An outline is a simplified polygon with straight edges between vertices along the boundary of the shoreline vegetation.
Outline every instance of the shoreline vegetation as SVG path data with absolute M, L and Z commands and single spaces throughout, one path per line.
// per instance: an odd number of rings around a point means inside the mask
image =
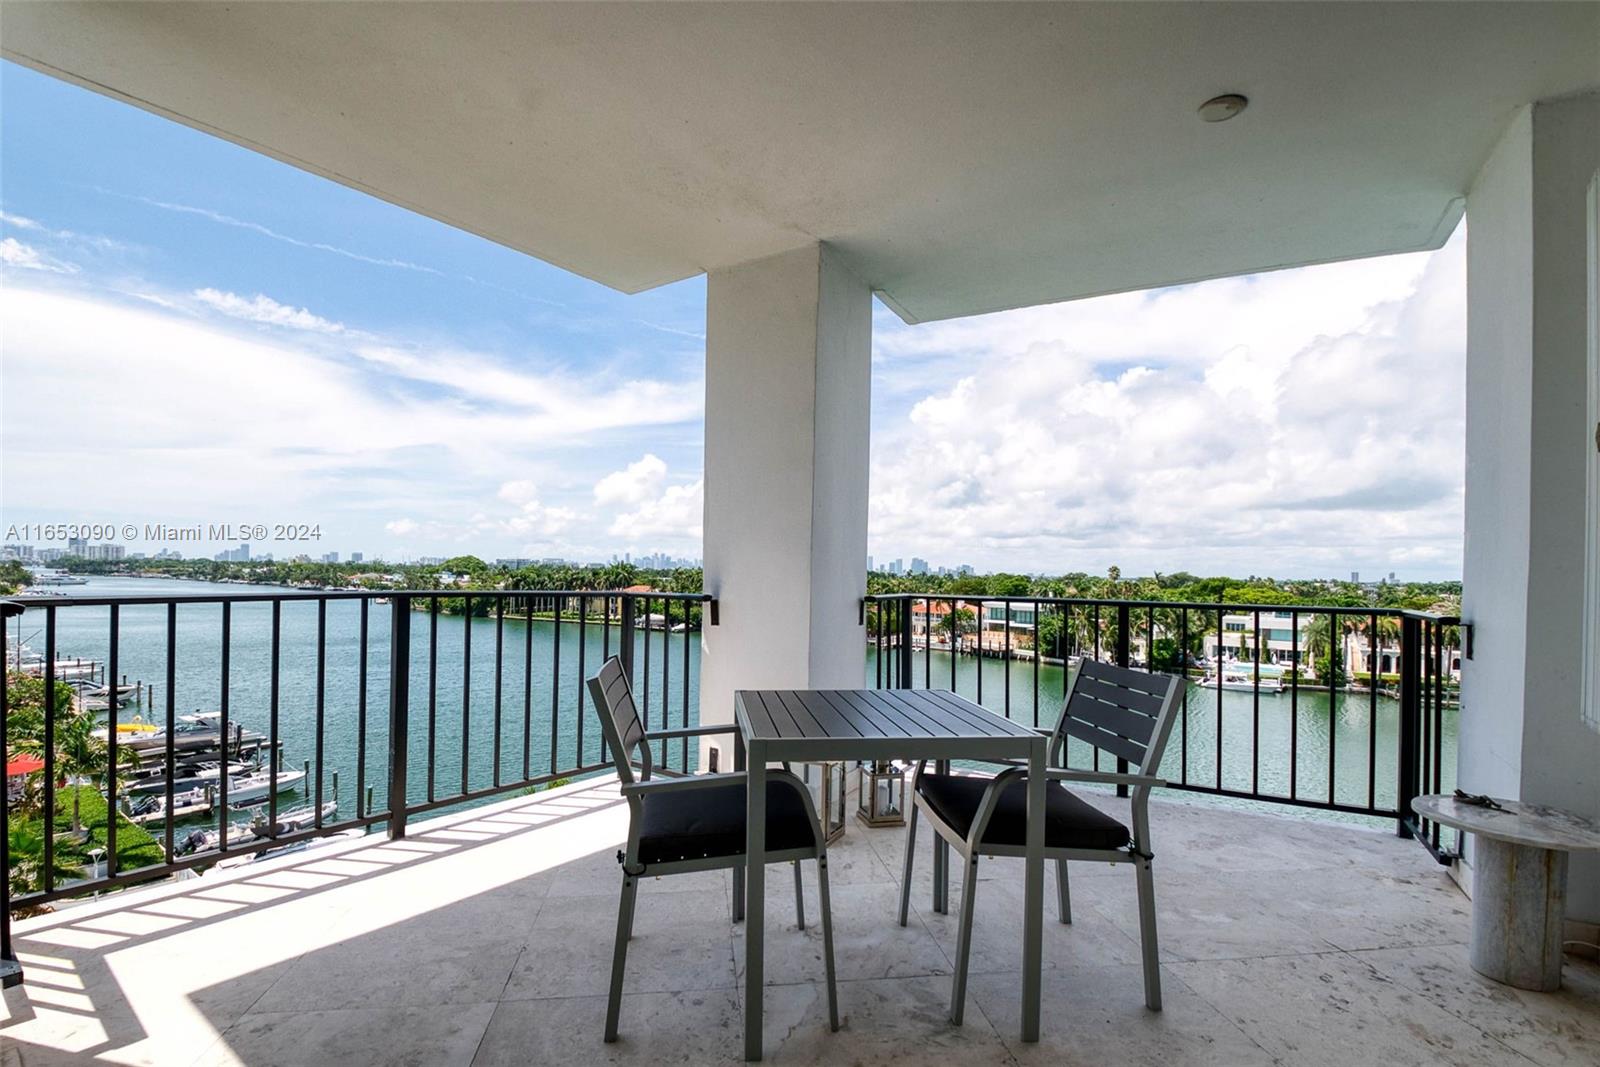
M 702 569 L 647 570 L 622 561 L 593 567 L 567 563 L 542 563 L 513 568 L 491 564 L 475 556 L 460 556 L 429 565 L 369 561 L 357 563 L 132 559 L 105 561 L 65 557 L 52 564 L 75 575 L 165 578 L 233 584 L 275 585 L 306 589 L 417 590 L 458 594 L 441 602 L 441 610 L 454 615 L 463 612 L 462 598 L 476 591 L 628 591 L 660 593 L 701 593 L 704 582 Z M 867 573 L 868 594 L 916 593 L 941 597 L 1025 597 L 1201 603 L 1361 607 L 1459 612 L 1462 582 L 1391 582 L 1359 583 L 1330 579 L 1279 579 L 1263 576 L 1198 576 L 1184 571 L 1126 579 L 1115 566 L 1103 576 L 1074 571 L 1053 576 L 1000 573 L 981 575 Z M 28 571 L 18 562 L 0 563 L 0 594 L 27 591 Z M 487 603 L 474 604 L 474 614 L 490 610 Z

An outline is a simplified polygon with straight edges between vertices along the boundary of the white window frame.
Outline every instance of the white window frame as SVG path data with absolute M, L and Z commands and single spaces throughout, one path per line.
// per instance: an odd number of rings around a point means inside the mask
M 1588 413 L 1587 430 L 1596 436 L 1587 442 L 1587 484 L 1583 690 L 1582 713 L 1587 724 L 1600 732 L 1600 171 L 1592 177 L 1588 190 L 1587 245 L 1587 357 Z

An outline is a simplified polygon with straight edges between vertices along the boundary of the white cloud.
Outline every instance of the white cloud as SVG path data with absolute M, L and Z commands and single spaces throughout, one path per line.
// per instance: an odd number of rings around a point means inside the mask
M 668 486 L 658 496 L 640 502 L 633 510 L 617 516 L 607 531 L 633 544 L 645 539 L 671 540 L 675 545 L 698 543 L 702 536 L 703 512 L 703 479 L 690 484 Z
M 78 273 L 76 265 L 55 258 L 29 245 L 10 237 L 0 239 L 0 264 L 16 268 L 66 274 Z
M 380 375 L 354 348 L 372 343 L 346 333 L 241 331 L 227 320 L 206 321 L 158 303 L 8 284 L 0 289 L 0 321 L 5 324 L 3 449 L 6 511 L 18 521 L 44 521 L 76 511 L 82 499 L 136 522 L 256 521 L 324 523 L 324 544 L 345 550 L 434 552 L 439 541 L 461 541 L 461 551 L 492 553 L 509 541 L 546 544 L 569 530 L 575 542 L 538 553 L 584 556 L 604 545 L 604 519 L 581 512 L 609 447 L 596 437 L 687 419 L 700 410 L 673 384 L 644 382 L 638 396 L 628 382 L 543 377 L 475 353 L 447 353 L 444 376 L 483 368 L 485 380 L 433 384 L 426 354 L 390 346 L 407 360 L 399 372 Z M 507 471 L 539 472 L 539 480 L 506 481 Z M 152 478 L 129 474 L 158 471 L 160 485 L 173 491 L 152 493 Z M 107 396 L 116 398 L 116 419 L 104 417 Z
M 533 482 L 525 480 L 504 482 L 500 487 L 497 494 L 500 500 L 520 506 L 536 501 L 538 496 L 537 487 Z
M 39 230 L 44 229 L 40 223 L 30 218 L 0 211 L 0 223 L 24 230 Z
M 666 463 L 653 454 L 647 454 L 639 460 L 629 465 L 626 469 L 608 474 L 595 485 L 593 492 L 595 503 L 601 506 L 632 506 L 641 504 L 658 494 L 667 474 Z
M 871 543 L 878 558 L 909 555 L 1027 571 L 1098 571 L 1117 563 L 1127 573 L 1184 570 L 1239 573 L 1334 574 L 1360 569 L 1458 577 L 1461 551 L 1464 418 L 1464 234 L 1436 253 L 1262 275 L 913 328 L 880 327 L 876 383 L 914 399 L 905 417 L 881 417 L 873 445 Z
M 521 539 L 526 545 L 531 537 L 538 543 L 565 530 L 579 518 L 578 513 L 571 508 L 545 505 L 541 500 L 537 485 L 528 479 L 503 482 L 497 493 L 498 499 L 517 508 L 517 513 L 507 516 L 492 516 L 481 513 L 475 515 L 472 521 L 475 528 L 481 531 L 501 533 Z
M 343 333 L 346 329 L 342 324 L 318 316 L 306 309 L 283 304 L 262 294 L 249 298 L 211 288 L 202 288 L 194 291 L 192 296 L 205 305 L 225 315 L 256 323 L 331 334 Z

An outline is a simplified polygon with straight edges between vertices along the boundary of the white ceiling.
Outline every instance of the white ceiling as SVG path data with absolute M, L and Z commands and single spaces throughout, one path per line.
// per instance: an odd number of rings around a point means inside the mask
M 1469 182 L 1516 106 L 1600 84 L 1600 3 L 703 5 L 477 4 L 5 4 L 0 44 L 4 56 L 116 96 L 629 292 L 826 239 L 906 318 L 919 321 L 1263 269 L 1438 246 L 1455 226 Z M 1199 122 L 1195 107 L 1222 91 L 1248 95 L 1250 109 L 1225 125 Z

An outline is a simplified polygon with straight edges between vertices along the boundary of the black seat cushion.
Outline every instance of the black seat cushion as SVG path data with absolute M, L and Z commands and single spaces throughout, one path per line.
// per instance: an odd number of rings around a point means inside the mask
M 644 865 L 714 857 L 730 857 L 744 855 L 746 842 L 746 785 L 743 781 L 714 786 L 643 795 L 638 858 Z M 767 850 L 771 852 L 815 846 L 815 830 L 797 788 L 785 781 L 767 781 Z
M 1131 835 L 1124 825 L 1067 790 L 1057 781 L 1046 783 L 1046 848 L 1113 850 L 1127 846 Z M 918 781 L 917 792 L 925 798 L 933 813 L 964 838 L 968 836 L 991 778 L 925 772 Z M 1027 780 L 1018 777 L 1004 787 L 993 815 L 984 833 L 983 844 L 1023 847 L 1026 843 Z

